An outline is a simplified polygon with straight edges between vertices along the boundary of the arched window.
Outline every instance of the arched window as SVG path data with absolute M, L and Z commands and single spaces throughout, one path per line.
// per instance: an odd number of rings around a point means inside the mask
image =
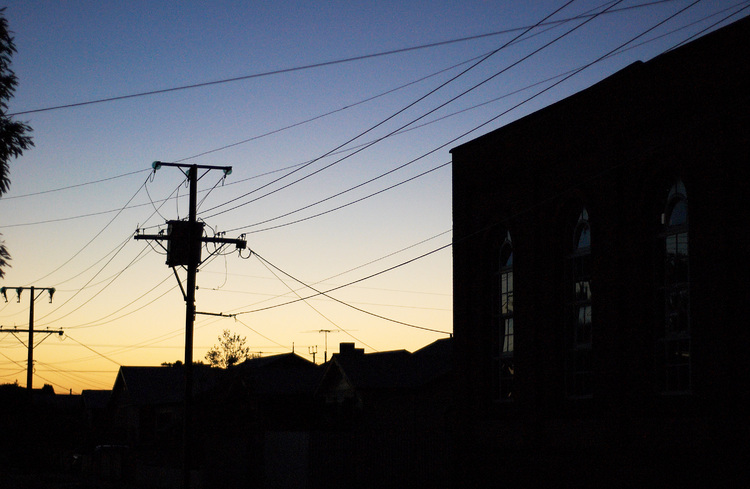
M 510 401 L 514 398 L 513 381 L 515 368 L 514 361 L 514 293 L 513 262 L 513 248 L 509 232 L 499 251 L 498 284 L 498 317 L 493 358 L 495 385 L 495 399 L 501 401 Z
M 566 327 L 567 354 L 566 367 L 566 389 L 569 397 L 587 397 L 592 395 L 592 369 L 591 358 L 593 329 L 592 325 L 591 274 L 590 258 L 591 252 L 591 241 L 588 211 L 584 207 L 577 218 L 572 238 L 572 249 L 568 256 L 568 277 L 566 288 L 568 317 Z
M 661 391 L 665 393 L 685 393 L 691 390 L 691 340 L 688 244 L 688 203 L 684 184 L 679 180 L 670 189 L 662 219 L 661 245 L 663 252 L 663 325 L 657 333 L 657 358 L 659 367 L 658 372 Z

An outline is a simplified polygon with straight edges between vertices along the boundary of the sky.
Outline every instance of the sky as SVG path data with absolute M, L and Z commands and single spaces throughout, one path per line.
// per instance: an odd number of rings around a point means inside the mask
M 150 235 L 165 231 L 165 221 L 188 217 L 186 176 L 175 167 L 151 168 L 154 161 L 233 168 L 230 174 L 217 170 L 200 171 L 197 218 L 205 222 L 206 235 L 247 239 L 248 250 L 204 248 L 197 280 L 196 303 L 196 316 L 193 358 L 201 361 L 225 329 L 244 337 L 253 354 L 265 356 L 293 351 L 318 363 L 338 350 L 339 342 L 352 342 L 367 352 L 422 348 L 452 332 L 452 214 L 450 149 L 586 88 L 634 62 L 649 60 L 684 41 L 748 15 L 747 1 L 543 1 L 257 2 L 133 1 L 129 2 L 10 0 L 4 13 L 18 48 L 11 65 L 20 82 L 7 112 L 32 127 L 35 146 L 10 163 L 11 190 L 0 198 L 0 233 L 13 258 L 0 286 L 9 287 L 7 304 L 0 297 L 0 324 L 4 329 L 29 328 L 29 290 L 17 297 L 15 287 L 56 288 L 51 304 L 45 292 L 35 301 L 35 330 L 62 330 L 64 335 L 36 333 L 34 388 L 49 383 L 60 393 L 112 388 L 119 365 L 158 365 L 185 359 L 185 302 L 177 280 L 185 281 L 185 270 L 168 268 L 164 250 L 154 241 L 133 239 L 137 230 Z M 0 383 L 26 382 L 27 334 L 1 333 L 0 338 Z

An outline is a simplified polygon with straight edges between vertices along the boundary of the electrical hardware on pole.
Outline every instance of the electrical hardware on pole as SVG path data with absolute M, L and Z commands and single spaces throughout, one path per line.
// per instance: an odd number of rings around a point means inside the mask
M 28 339 L 27 378 L 26 387 L 30 396 L 33 388 L 33 369 L 34 329 L 34 304 L 36 299 L 46 290 L 49 294 L 49 302 L 52 303 L 52 299 L 55 292 L 55 288 L 37 287 L 32 286 L 30 287 L 4 287 L 0 288 L 0 294 L 2 294 L 6 302 L 8 302 L 7 291 L 11 289 L 15 289 L 19 303 L 21 299 L 21 294 L 23 290 L 30 290 L 29 323 L 28 330 L 6 329 L 0 326 L 0 333 L 9 333 L 13 334 L 23 332 L 28 332 Z M 63 335 L 63 330 L 48 330 L 37 331 L 35 332 L 49 335 L 54 334 Z
M 184 266 L 187 270 L 187 284 L 183 292 L 186 304 L 186 329 L 184 370 L 185 374 L 185 386 L 183 438 L 183 471 L 185 488 L 190 489 L 191 445 L 190 441 L 191 433 L 193 371 L 193 331 L 196 312 L 195 299 L 197 269 L 201 261 L 201 249 L 203 243 L 234 244 L 238 250 L 246 249 L 246 241 L 242 239 L 232 239 L 220 237 L 203 237 L 204 223 L 197 220 L 197 174 L 199 169 L 223 171 L 225 176 L 231 174 L 232 166 L 211 166 L 191 164 L 170 163 L 155 161 L 152 165 L 154 172 L 163 167 L 175 167 L 182 170 L 187 169 L 186 175 L 189 181 L 189 216 L 187 221 L 179 220 L 167 221 L 168 231 L 166 236 L 162 234 L 152 235 L 136 234 L 133 239 L 142 240 L 167 241 L 167 265 L 173 268 L 177 276 L 175 267 Z

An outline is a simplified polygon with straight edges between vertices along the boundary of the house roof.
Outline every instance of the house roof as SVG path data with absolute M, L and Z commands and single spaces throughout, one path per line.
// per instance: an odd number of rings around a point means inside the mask
M 265 367 L 277 368 L 301 366 L 305 367 L 314 365 L 313 363 L 291 351 L 290 353 L 281 354 L 255 358 L 250 358 L 239 364 L 236 368 L 240 370 L 254 368 L 267 368 Z
M 122 366 L 119 371 L 113 391 L 118 392 L 126 391 L 130 403 L 138 405 L 178 403 L 184 399 L 184 366 Z M 200 365 L 195 365 L 193 371 L 193 395 L 198 396 L 208 391 L 217 385 L 224 371 L 206 366 Z
M 535 141 L 547 141 L 549 126 L 539 122 L 554 120 L 552 124 L 560 132 L 579 132 L 588 125 L 597 131 L 598 119 L 606 120 L 610 117 L 623 118 L 626 113 L 633 113 L 632 117 L 648 117 L 652 114 L 669 111 L 672 119 L 679 118 L 684 107 L 697 103 L 695 90 L 698 85 L 710 86 L 716 81 L 739 84 L 741 94 L 749 65 L 742 61 L 746 56 L 750 42 L 750 17 L 746 17 L 727 26 L 705 35 L 698 39 L 644 62 L 638 61 L 585 89 L 497 129 L 451 149 L 454 154 L 480 150 L 493 145 L 504 146 L 522 140 L 519 144 L 528 150 L 529 142 L 518 135 L 533 134 L 536 127 L 545 132 L 537 137 Z M 712 100 L 703 100 L 704 105 L 711 106 Z M 578 119 L 584 120 L 589 124 L 580 124 Z
M 438 378 L 449 373 L 452 369 L 452 338 L 446 338 L 435 342 L 413 353 L 402 350 L 365 354 L 362 350 L 348 349 L 342 353 L 334 354 L 327 368 L 319 390 L 322 391 L 332 387 L 339 377 L 344 379 L 353 389 L 360 391 L 417 389 Z
M 294 353 L 288 353 L 265 357 L 248 359 L 233 370 L 235 375 L 253 395 L 289 395 L 312 394 L 316 388 L 321 375 L 321 368 L 308 360 Z

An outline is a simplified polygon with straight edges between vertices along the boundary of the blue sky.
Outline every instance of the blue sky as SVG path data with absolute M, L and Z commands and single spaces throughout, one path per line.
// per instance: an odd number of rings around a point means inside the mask
M 537 28 L 445 86 L 441 86 L 560 7 L 564 2 L 447 1 L 439 2 L 113 2 L 9 1 L 5 12 L 18 49 L 12 63 L 20 83 L 8 111 L 31 126 L 36 147 L 11 163 L 11 189 L 0 201 L 0 230 L 14 258 L 2 285 L 58 288 L 52 304 L 40 299 L 35 310 L 38 328 L 64 328 L 64 338 L 49 338 L 35 350 L 37 386 L 50 381 L 59 392 L 111 387 L 118 365 L 154 365 L 183 358 L 184 300 L 159 248 L 131 239 L 138 226 L 154 234 L 166 220 L 187 217 L 187 189 L 180 171 L 169 167 L 150 174 L 152 160 L 234 167 L 222 184 L 220 172 L 209 172 L 200 181 L 200 214 L 210 231 L 226 231 L 230 238 L 246 233 L 249 247 L 259 256 L 304 283 L 322 291 L 357 281 L 330 294 L 343 302 L 402 323 L 445 332 L 452 331 L 452 279 L 450 246 L 415 260 L 452 242 L 450 148 L 501 126 L 590 85 L 637 60 L 648 60 L 748 5 L 746 1 L 702 1 L 634 42 L 640 45 L 602 61 L 514 109 L 516 105 L 554 83 L 543 81 L 590 63 L 693 2 L 619 2 L 573 1 L 550 21 L 613 8 L 547 47 L 543 47 L 583 20 Z M 265 310 L 312 292 L 253 256 L 230 254 L 208 258 L 198 274 L 197 310 L 240 314 L 237 318 L 197 317 L 194 358 L 200 359 L 225 328 L 245 336 L 252 350 L 267 355 L 292 350 L 309 358 L 307 348 L 317 346 L 320 360 L 327 329 L 329 354 L 337 351 L 339 341 L 353 341 L 368 351 L 417 349 L 446 335 L 377 318 L 321 296 Z M 0 382 L 24 381 L 26 350 L 11 334 L 0 338 Z M 0 325 L 27 327 L 28 296 L 0 305 Z M 242 80 L 70 108 L 53 107 L 237 78 Z M 505 33 L 380 56 L 364 56 L 500 32 Z M 338 162 L 358 145 L 382 138 L 378 143 Z M 363 57 L 357 60 L 304 69 L 295 68 Z M 297 167 L 302 169 L 278 182 L 272 182 Z M 718 25 L 746 16 L 746 10 Z M 383 138 L 402 127 L 412 130 Z M 509 68 L 534 51 L 540 52 Z

